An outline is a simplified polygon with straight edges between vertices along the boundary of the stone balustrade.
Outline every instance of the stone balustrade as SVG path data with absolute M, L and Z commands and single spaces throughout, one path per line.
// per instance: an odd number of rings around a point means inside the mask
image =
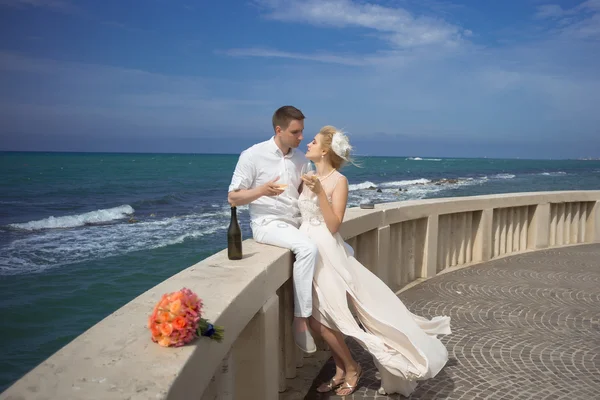
M 294 345 L 291 332 L 293 302 L 291 281 L 292 255 L 288 250 L 258 244 L 249 238 L 243 243 L 244 257 L 241 261 L 229 261 L 224 250 L 182 271 L 139 296 L 82 334 L 20 379 L 0 395 L 0 399 L 203 399 L 276 399 L 286 388 L 287 379 L 295 377 L 304 360 L 303 355 Z M 511 254 L 553 247 L 600 241 L 600 191 L 574 191 L 509 194 L 423 200 L 381 204 L 370 210 L 348 208 L 340 233 L 354 249 L 357 259 L 395 290 L 457 267 L 471 265 Z M 153 307 L 163 293 L 177 290 L 188 286 L 204 300 L 204 316 L 226 329 L 224 342 L 219 343 L 203 338 L 181 348 L 163 348 L 151 342 L 146 323 Z

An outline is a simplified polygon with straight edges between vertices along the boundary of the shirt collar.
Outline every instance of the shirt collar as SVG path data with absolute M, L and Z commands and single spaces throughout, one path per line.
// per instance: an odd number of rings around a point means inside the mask
M 268 142 L 268 146 L 270 150 L 274 153 L 279 155 L 283 155 L 283 154 L 275 142 L 274 137 L 274 135 Z M 288 154 L 284 155 L 284 157 L 288 158 L 292 156 L 294 153 L 295 149 L 291 148 Z

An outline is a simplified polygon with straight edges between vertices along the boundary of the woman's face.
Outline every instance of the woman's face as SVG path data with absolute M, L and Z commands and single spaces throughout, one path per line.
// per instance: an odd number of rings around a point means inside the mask
M 317 161 L 321 159 L 327 152 L 323 147 L 323 138 L 321 134 L 317 134 L 311 142 L 307 146 L 308 149 L 306 154 L 306 158 L 312 161 Z

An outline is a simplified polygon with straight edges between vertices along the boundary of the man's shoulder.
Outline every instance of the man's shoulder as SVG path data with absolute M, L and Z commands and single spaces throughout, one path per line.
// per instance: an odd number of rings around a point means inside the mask
M 269 142 L 269 140 L 264 140 L 266 141 L 259 142 L 254 144 L 242 151 L 242 153 L 253 153 L 259 151 L 261 151 Z
M 260 154 L 261 151 L 263 151 L 264 147 L 268 144 L 269 140 L 267 140 L 257 143 L 256 143 L 245 149 L 240 153 L 240 156 L 246 156 L 246 157 L 250 156 L 254 154 Z

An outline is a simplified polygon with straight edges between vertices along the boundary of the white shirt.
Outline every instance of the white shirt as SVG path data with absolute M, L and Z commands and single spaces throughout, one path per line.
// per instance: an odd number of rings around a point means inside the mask
M 284 192 L 278 196 L 262 196 L 249 204 L 250 215 L 252 224 L 257 224 L 261 225 L 273 220 L 282 220 L 293 224 L 297 226 L 300 221 L 300 213 L 297 202 L 299 195 L 299 188 L 302 182 L 301 177 L 302 167 L 308 163 L 304 154 L 296 149 L 291 149 L 287 155 L 283 154 L 272 138 L 268 140 L 254 145 L 242 152 L 237 163 L 229 188 L 229 192 L 241 189 L 251 189 L 263 185 L 278 176 L 277 184 L 289 184 Z

